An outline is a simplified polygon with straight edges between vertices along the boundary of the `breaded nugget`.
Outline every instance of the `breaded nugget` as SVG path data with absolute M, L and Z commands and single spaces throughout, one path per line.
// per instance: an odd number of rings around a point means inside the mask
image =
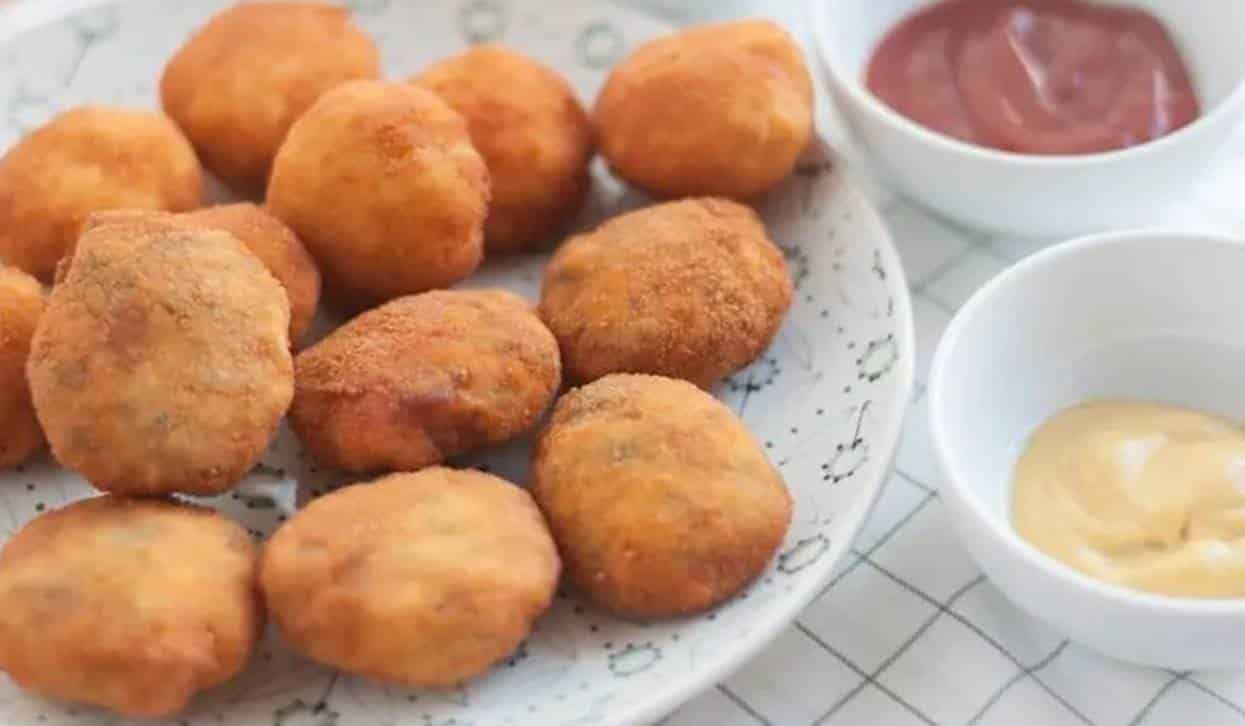
M 763 194 L 789 175 L 813 135 L 813 93 L 810 75 L 798 46 L 782 28 L 768 21 L 748 20 L 703 25 L 648 42 L 613 69 L 595 105 L 594 121 L 601 149 L 614 171 L 626 181 L 659 197 L 715 195 L 747 200 Z
M 355 472 L 418 469 L 483 446 L 501 443 L 531 428 L 551 401 L 560 384 L 561 371 L 556 341 L 523 299 L 501 290 L 434 291 L 393 301 L 357 317 L 296 357 L 296 393 L 290 413 L 290 425 L 318 462 L 328 467 Z
M 194 34 L 168 62 L 159 85 L 163 106 L 190 138 L 207 168 L 228 184 L 245 191 L 260 190 L 266 181 L 272 161 L 289 128 L 323 93 L 346 81 L 380 76 L 379 53 L 372 40 L 350 20 L 348 10 L 328 4 L 312 2 L 251 2 L 235 5 L 220 12 Z
M 686 382 L 651 376 L 612 375 L 564 395 L 556 405 L 551 423 L 541 436 L 533 459 L 529 488 L 550 524 L 571 581 L 597 603 L 623 616 L 644 619 L 685 615 L 703 611 L 731 596 L 762 572 L 784 539 L 792 513 L 792 501 L 783 480 L 741 421 L 719 401 Z
M 781 251 L 769 240 L 757 215 L 747 207 L 721 199 L 693 199 L 654 206 L 613 218 L 591 233 L 572 238 L 559 249 L 546 269 L 539 312 L 559 341 L 568 378 L 584 383 L 614 372 L 649 373 L 687 379 L 705 388 L 756 359 L 774 338 L 791 303 L 792 287 Z
M 171 224 L 191 228 L 223 230 L 233 235 L 258 257 L 284 287 L 290 304 L 290 339 L 296 347 L 312 321 L 319 301 L 321 282 L 320 274 L 315 262 L 292 230 L 261 207 L 249 202 L 209 207 L 177 215 L 131 210 L 106 212 L 90 215 L 83 230 L 109 224 L 142 225 L 148 219 L 154 219 L 157 225 Z
M 17 269 L 0 266 L 0 470 L 16 466 L 27 460 L 44 445 L 44 437 L 34 412 L 26 376 L 26 366 L 32 337 L 45 305 L 43 290 L 37 281 Z
M 94 705 L 130 716 L 157 717 L 178 713 L 196 693 L 223 683 L 244 668 L 262 628 L 264 616 L 257 591 L 255 549 L 245 530 L 211 510 L 152 499 L 129 500 L 102 495 L 39 516 L 16 533 L 0 552 L 0 666 L 23 688 L 41 695 Z
M 86 106 L 66 111 L 19 141 L 0 161 L 0 260 L 29 272 L 45 282 L 51 280 L 57 262 L 71 250 L 82 223 L 91 212 L 125 208 L 185 211 L 199 206 L 203 193 L 203 175 L 193 149 L 170 119 L 159 113 L 99 106 Z
M 435 64 L 411 80 L 434 91 L 467 120 L 473 143 L 484 158 L 491 177 L 493 194 L 485 227 L 486 248 L 490 252 L 511 252 L 526 249 L 546 239 L 569 221 L 580 210 L 590 183 L 588 167 L 593 151 L 591 123 L 567 81 L 550 68 L 532 58 L 500 46 L 486 44 Z
M 288 342 L 289 306 L 282 286 L 233 235 L 219 230 L 184 229 L 152 219 L 142 228 L 103 224 L 83 234 L 64 279 L 54 288 L 32 343 L 28 371 L 34 405 L 56 459 L 103 490 L 134 495 L 174 492 L 213 495 L 229 488 L 251 469 L 265 449 L 293 396 L 293 366 Z
M 472 145 L 464 119 L 432 92 L 410 85 L 356 80 L 328 92 L 295 124 L 278 153 L 268 191 L 268 208 L 294 229 L 318 261 L 329 289 L 347 302 L 363 305 L 452 284 L 473 273 L 483 256 L 483 226 L 489 200 L 489 180 L 485 163 Z
M 290 339 L 296 345 L 302 339 L 314 316 L 319 301 L 321 282 L 320 274 L 314 260 L 294 232 L 266 210 L 253 204 L 243 203 L 205 208 L 182 215 L 182 219 L 205 228 L 221 229 L 232 234 L 257 256 L 284 287 L 290 303 Z
M 414 473 L 395 474 L 373 482 L 344 488 L 312 502 L 280 528 L 265 547 L 260 564 L 260 584 L 275 623 L 294 647 L 314 660 L 359 675 L 412 687 L 450 687 L 480 674 L 516 649 L 552 601 L 560 570 L 559 556 L 539 511 L 525 491 L 497 477 L 474 471 L 459 471 L 437 467 Z

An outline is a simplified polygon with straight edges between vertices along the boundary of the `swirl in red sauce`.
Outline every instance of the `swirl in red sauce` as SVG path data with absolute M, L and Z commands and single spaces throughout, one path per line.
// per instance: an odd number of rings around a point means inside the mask
M 891 30 L 872 55 L 867 75 L 868 88 L 894 110 L 924 126 L 970 143 L 1026 154 L 1081 154 L 1109 151 L 1146 143 L 1190 124 L 1201 114 L 1199 102 L 1183 58 L 1162 23 L 1148 12 L 1130 8 L 1090 4 L 1080 0 L 944 0 L 916 13 Z

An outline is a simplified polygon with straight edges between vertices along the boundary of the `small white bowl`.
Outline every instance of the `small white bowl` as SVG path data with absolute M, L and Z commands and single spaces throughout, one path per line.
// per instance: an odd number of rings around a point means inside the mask
M 1046 249 L 1002 273 L 974 296 L 949 325 L 935 355 L 930 380 L 930 432 L 943 472 L 941 492 L 955 530 L 985 573 L 1019 607 L 1099 652 L 1130 662 L 1177 669 L 1245 667 L 1245 600 L 1210 600 L 1158 596 L 1098 582 L 1050 558 L 1023 540 L 1012 527 L 1009 504 L 1014 464 L 1032 430 L 1061 409 L 1094 398 L 1129 398 L 1183 405 L 1245 422 L 1245 241 L 1161 232 L 1135 232 L 1091 237 Z
M 1176 40 L 1189 65 L 1203 105 L 1203 116 L 1196 122 L 1160 140 L 1121 151 L 1086 155 L 1046 156 L 1016 154 L 965 143 L 927 129 L 893 111 L 867 89 L 863 80 L 871 54 L 884 35 L 905 16 L 934 0 L 811 0 L 814 36 L 836 104 L 881 171 L 906 194 L 951 217 L 989 230 L 1032 237 L 1062 237 L 1159 224 L 1165 206 L 1182 198 L 1245 113 L 1245 46 L 1240 37 L 1245 24 L 1245 2 L 1218 0 L 1131 0 L 1129 4 L 1149 10 L 1164 22 Z

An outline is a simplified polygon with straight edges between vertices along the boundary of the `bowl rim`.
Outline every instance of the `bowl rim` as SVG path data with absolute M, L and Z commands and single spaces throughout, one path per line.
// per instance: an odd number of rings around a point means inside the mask
M 1101 581 L 1080 572 L 1040 551 L 1017 533 L 1006 518 L 994 515 L 971 486 L 964 482 L 969 478 L 957 464 L 958 459 L 947 440 L 945 413 L 952 402 L 947 399 L 946 382 L 953 374 L 948 363 L 965 335 L 965 329 L 981 310 L 989 307 L 1000 291 L 1019 282 L 1036 271 L 1092 250 L 1108 247 L 1124 247 L 1155 242 L 1184 246 L 1195 244 L 1233 247 L 1245 255 L 1245 239 L 1221 234 L 1184 231 L 1169 228 L 1154 227 L 1135 230 L 1117 231 L 1076 238 L 1044 249 L 1006 269 L 981 288 L 962 306 L 946 329 L 933 358 L 929 380 L 929 423 L 931 440 L 943 475 L 939 487 L 960 502 L 969 516 L 981 523 L 994 545 L 1007 549 L 1012 560 L 1019 560 L 1028 568 L 1039 571 L 1045 576 L 1086 592 L 1116 607 L 1143 608 L 1160 615 L 1199 616 L 1245 615 L 1245 598 L 1197 598 L 1156 594 Z
M 1079 169 L 1089 165 L 1130 163 L 1160 154 L 1177 145 L 1204 135 L 1210 130 L 1231 123 L 1232 117 L 1245 113 L 1245 73 L 1236 83 L 1234 89 L 1208 111 L 1204 110 L 1193 122 L 1161 137 L 1142 144 L 1115 150 L 1083 154 L 1027 154 L 996 149 L 963 141 L 930 129 L 894 110 L 870 92 L 860 79 L 847 73 L 835 60 L 827 34 L 830 23 L 830 11 L 826 0 L 808 0 L 812 22 L 811 33 L 819 60 L 829 76 L 830 83 L 843 91 L 856 104 L 868 110 L 871 115 L 897 132 L 913 138 L 928 146 L 938 147 L 943 152 L 960 155 L 982 163 L 1009 164 L 1036 169 Z

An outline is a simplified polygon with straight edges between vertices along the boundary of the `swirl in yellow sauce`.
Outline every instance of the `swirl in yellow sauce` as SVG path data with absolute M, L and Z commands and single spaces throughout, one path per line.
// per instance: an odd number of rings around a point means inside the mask
M 1184 597 L 1225 598 L 1245 596 L 1245 428 L 1224 419 L 1183 408 L 1127 401 L 1104 401 L 1077 406 L 1057 414 L 1034 433 L 1016 467 L 1012 506 L 1013 522 L 1020 535 L 1046 554 L 1099 580 L 1150 592 Z

